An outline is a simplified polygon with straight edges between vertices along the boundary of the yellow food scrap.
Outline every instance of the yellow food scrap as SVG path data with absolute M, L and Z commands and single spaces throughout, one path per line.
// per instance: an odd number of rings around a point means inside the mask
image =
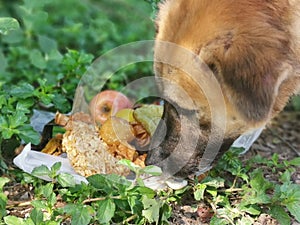
M 53 155 L 60 155 L 62 152 L 62 142 L 63 136 L 62 134 L 58 134 L 53 138 L 52 138 L 42 150 L 41 152 Z

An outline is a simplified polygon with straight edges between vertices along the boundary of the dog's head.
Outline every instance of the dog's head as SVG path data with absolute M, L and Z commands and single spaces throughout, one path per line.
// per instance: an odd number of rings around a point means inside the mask
M 154 67 L 156 75 L 159 79 L 158 85 L 166 101 L 163 120 L 156 133 L 157 140 L 163 141 L 154 141 L 155 148 L 148 153 L 147 164 L 159 164 L 165 172 L 174 173 L 190 174 L 196 171 L 206 149 L 215 152 L 214 148 L 220 148 L 219 155 L 229 148 L 232 143 L 239 135 L 250 130 L 264 125 L 278 112 L 282 110 L 289 98 L 300 85 L 298 69 L 299 65 L 299 45 L 300 39 L 296 31 L 296 26 L 300 23 L 295 10 L 299 4 L 286 0 L 270 1 L 248 0 L 170 0 L 161 4 L 156 23 L 157 31 L 155 50 L 155 63 Z

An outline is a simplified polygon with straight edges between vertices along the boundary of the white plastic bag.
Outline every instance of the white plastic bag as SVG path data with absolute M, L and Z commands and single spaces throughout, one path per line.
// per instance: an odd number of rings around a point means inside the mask
M 27 144 L 21 153 L 16 157 L 13 159 L 14 164 L 24 171 L 30 174 L 31 174 L 33 169 L 42 165 L 48 166 L 49 170 L 56 162 L 61 162 L 61 167 L 59 171 L 59 173 L 67 173 L 73 175 L 75 179 L 76 183 L 87 182 L 86 178 L 77 174 L 72 167 L 68 159 L 62 157 L 49 155 L 44 153 L 31 150 L 31 144 Z M 51 182 L 51 178 L 47 176 L 42 176 L 44 177 L 38 177 L 40 178 Z
M 264 129 L 266 127 L 262 127 L 257 129 L 256 129 L 250 132 L 246 133 L 242 135 L 237 139 L 234 142 L 231 147 L 241 148 L 241 147 L 245 149 L 241 154 L 243 154 L 247 152 L 260 135 Z

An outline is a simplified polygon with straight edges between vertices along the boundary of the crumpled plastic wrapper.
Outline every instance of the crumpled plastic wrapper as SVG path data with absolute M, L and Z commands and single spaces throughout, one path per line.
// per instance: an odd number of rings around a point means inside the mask
M 264 129 L 266 127 L 262 127 L 257 129 L 256 129 L 250 132 L 246 133 L 242 135 L 237 139 L 234 142 L 231 147 L 242 148 L 244 148 L 244 151 L 239 154 L 243 154 L 245 153 L 249 150 L 252 145 L 260 135 Z
M 72 175 L 75 179 L 76 183 L 87 182 L 86 178 L 82 176 L 75 172 L 69 161 L 69 159 L 58 156 L 54 156 L 36 151 L 31 150 L 31 145 L 30 143 L 26 145 L 22 151 L 18 156 L 14 158 L 13 163 L 25 172 L 31 174 L 34 168 L 44 165 L 48 167 L 50 169 L 55 163 L 60 162 L 61 162 L 61 167 L 59 171 L 59 173 L 67 173 Z M 42 176 L 38 178 L 40 178 L 49 181 L 52 179 L 46 176 Z

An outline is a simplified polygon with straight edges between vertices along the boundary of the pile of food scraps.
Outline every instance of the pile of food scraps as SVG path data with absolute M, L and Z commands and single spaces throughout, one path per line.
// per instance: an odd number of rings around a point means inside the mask
M 129 174 L 129 169 L 117 162 L 122 159 L 127 159 L 139 166 L 144 167 L 147 154 L 147 147 L 154 132 L 162 116 L 163 108 L 159 105 L 142 105 L 136 108 L 127 97 L 121 93 L 116 91 L 108 90 L 99 93 L 92 99 L 89 105 L 90 114 L 79 112 L 73 114 L 69 116 L 59 113 L 56 114 L 55 121 L 56 124 L 65 128 L 66 132 L 63 134 L 59 134 L 52 138 L 41 152 L 58 155 L 65 151 L 72 166 L 77 173 L 86 177 L 98 173 L 107 174 L 114 173 L 125 176 Z

